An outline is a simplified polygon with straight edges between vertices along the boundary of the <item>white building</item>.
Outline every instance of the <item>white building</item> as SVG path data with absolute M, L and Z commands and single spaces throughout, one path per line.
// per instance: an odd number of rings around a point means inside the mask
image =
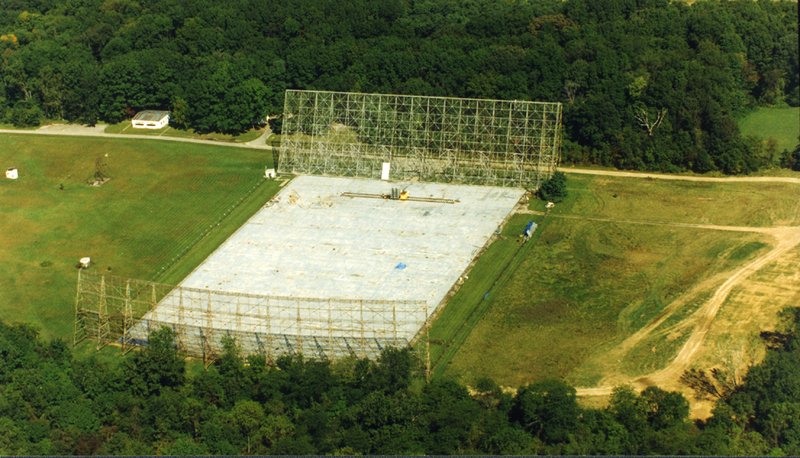
M 16 168 L 8 168 L 5 173 L 5 177 L 9 179 L 14 179 L 14 180 L 18 179 L 18 169 Z
M 169 121 L 169 111 L 149 110 L 145 110 L 137 113 L 132 120 L 132 127 L 136 128 L 155 129 L 159 129 L 168 125 Z

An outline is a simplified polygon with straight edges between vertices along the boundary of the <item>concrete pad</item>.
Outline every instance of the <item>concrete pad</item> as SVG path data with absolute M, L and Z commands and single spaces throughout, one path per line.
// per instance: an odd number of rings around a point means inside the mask
M 200 265 L 169 295 L 144 319 L 177 325 L 234 331 L 238 335 L 252 333 L 274 336 L 306 336 L 306 343 L 316 338 L 315 347 L 326 347 L 325 342 L 348 337 L 389 341 L 410 341 L 449 290 L 524 194 L 523 189 L 413 182 L 396 183 L 357 178 L 301 176 L 291 181 L 275 198 L 250 219 Z M 457 203 L 436 203 L 342 196 L 342 192 L 389 195 L 393 187 L 407 190 L 411 197 L 454 199 Z

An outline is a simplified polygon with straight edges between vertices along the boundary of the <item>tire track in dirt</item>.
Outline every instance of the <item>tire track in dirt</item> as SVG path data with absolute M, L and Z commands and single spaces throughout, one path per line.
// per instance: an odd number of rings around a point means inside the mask
M 34 130 L 0 129 L 0 134 L 40 135 L 115 138 L 166 141 L 201 144 L 230 147 L 272 150 L 272 146 L 262 142 L 266 141 L 266 133 L 252 141 L 240 143 L 192 138 L 175 137 L 158 135 L 136 134 L 117 134 L 103 132 L 106 125 L 102 124 L 93 127 L 68 124 L 56 124 L 54 125 L 46 125 Z
M 733 288 L 769 263 L 776 260 L 789 251 L 800 244 L 800 227 L 785 227 L 753 232 L 768 233 L 777 239 L 777 244 L 772 250 L 757 258 L 735 272 L 719 287 L 711 298 L 695 314 L 697 322 L 695 329 L 679 351 L 677 355 L 667 367 L 655 372 L 639 378 L 634 381 L 636 385 L 657 385 L 677 380 L 689 366 L 693 357 L 701 348 L 704 340 L 710 329 L 719 310 L 730 294 Z
M 776 239 L 776 244 L 771 250 L 732 273 L 716 290 L 712 297 L 691 316 L 695 328 L 674 359 L 664 368 L 649 374 L 611 384 L 607 383 L 597 387 L 580 387 L 576 389 L 579 397 L 609 396 L 617 385 L 628 383 L 638 390 L 651 385 L 662 385 L 676 382 L 689 365 L 693 357 L 701 348 L 719 310 L 734 288 L 756 272 L 771 262 L 776 260 L 800 244 L 800 227 L 753 227 L 663 222 L 631 221 L 563 215 L 550 215 L 555 217 L 569 219 L 582 219 L 603 222 L 666 226 L 767 234 Z M 618 177 L 704 182 L 747 182 L 800 184 L 800 178 L 763 176 L 759 177 L 715 177 L 674 175 L 637 172 L 567 168 L 558 169 L 566 173 Z M 668 308 L 666 313 L 662 313 L 658 318 L 629 337 L 611 352 L 628 350 L 648 336 L 671 315 L 677 307 Z
M 783 227 L 767 228 L 677 223 L 659 223 L 615 220 L 600 218 L 580 218 L 567 215 L 557 216 L 572 219 L 584 219 L 623 223 L 656 225 L 766 234 L 775 238 L 776 244 L 772 249 L 735 271 L 717 288 L 712 297 L 692 315 L 694 329 L 673 360 L 664 368 L 649 374 L 627 380 L 627 384 L 631 385 L 637 390 L 653 385 L 663 385 L 676 382 L 690 364 L 694 356 L 701 348 L 719 310 L 734 288 L 763 267 L 779 258 L 800 244 L 800 227 Z M 648 336 L 672 314 L 664 313 L 655 320 L 629 337 L 611 352 L 624 353 Z M 577 395 L 582 396 L 609 396 L 615 387 L 626 382 L 617 383 L 594 387 L 585 387 L 577 388 Z

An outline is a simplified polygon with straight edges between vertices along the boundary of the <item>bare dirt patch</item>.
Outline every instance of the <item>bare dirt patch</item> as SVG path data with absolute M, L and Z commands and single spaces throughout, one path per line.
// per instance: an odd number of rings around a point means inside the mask
M 728 301 L 734 288 L 738 288 L 738 304 L 727 324 L 718 323 L 716 328 L 728 330 L 732 328 L 749 329 L 758 328 L 758 324 L 775 320 L 778 310 L 800 295 L 800 290 L 796 286 L 800 277 L 796 249 L 800 244 L 800 227 L 756 228 L 700 225 L 687 226 L 719 230 L 756 232 L 768 235 L 776 241 L 770 250 L 727 275 L 727 279 L 717 288 L 711 298 L 691 316 L 674 328 L 690 326 L 694 328 L 674 359 L 664 368 L 646 375 L 626 380 L 618 374 L 607 376 L 597 387 L 577 389 L 580 396 L 608 396 L 616 385 L 629 384 L 638 389 L 655 384 L 663 388 L 688 392 L 679 381 L 680 377 L 700 355 L 704 355 L 708 363 L 719 360 L 718 354 L 711 358 L 706 343 L 721 307 Z M 674 302 L 652 322 L 629 337 L 609 353 L 610 358 L 624 354 L 653 333 L 681 304 L 680 300 Z M 706 403 L 696 403 L 693 413 L 697 416 L 705 416 L 709 411 Z M 764 276 L 766 280 L 756 278 L 755 274 L 770 264 L 774 264 Z M 764 314 L 764 309 L 757 306 L 766 301 L 773 302 L 772 307 L 765 307 L 772 312 Z M 752 363 L 752 358 L 742 358 L 739 365 Z M 694 288 L 699 288 L 715 279 L 710 279 Z

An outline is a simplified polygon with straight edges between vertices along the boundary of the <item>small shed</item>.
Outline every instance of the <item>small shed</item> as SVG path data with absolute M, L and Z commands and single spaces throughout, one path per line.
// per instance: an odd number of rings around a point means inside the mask
M 169 124 L 169 111 L 151 110 L 145 110 L 137 113 L 132 120 L 132 128 L 157 129 L 163 128 Z
M 5 172 L 5 176 L 7 179 L 11 179 L 15 180 L 18 179 L 18 169 L 14 167 L 10 167 L 12 168 L 7 168 Z

